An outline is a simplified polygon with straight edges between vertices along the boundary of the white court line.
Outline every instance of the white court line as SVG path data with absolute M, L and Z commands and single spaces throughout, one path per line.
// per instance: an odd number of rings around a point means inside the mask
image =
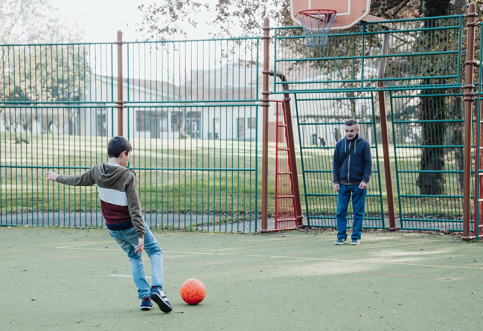
M 132 278 L 132 275 L 116 275 L 112 274 L 108 276 L 111 277 L 115 277 L 128 278 Z M 151 278 L 150 276 L 146 276 L 146 278 Z
M 55 247 L 58 249 L 73 249 L 84 246 L 96 245 L 100 244 L 111 243 L 116 242 L 111 240 L 111 241 L 96 242 L 92 243 L 88 243 L 72 245 L 60 247 Z
M 97 245 L 101 244 L 112 243 L 116 243 L 116 241 L 114 240 L 109 240 L 111 241 L 107 241 L 97 242 L 87 243 L 71 245 L 66 246 L 56 247 L 58 249 L 79 249 L 80 247 L 87 246 Z M 174 235 L 172 234 L 165 234 L 163 235 L 157 235 L 160 237 Z M 94 250 L 109 250 L 104 248 L 105 249 L 91 249 Z

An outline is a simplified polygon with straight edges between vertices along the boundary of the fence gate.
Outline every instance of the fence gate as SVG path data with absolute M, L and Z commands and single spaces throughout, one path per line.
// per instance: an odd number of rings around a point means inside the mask
M 370 142 L 373 159 L 373 172 L 366 197 L 366 204 L 364 222 L 365 228 L 385 228 L 380 171 L 374 105 L 373 93 L 358 93 L 353 96 L 348 96 L 336 93 L 317 93 L 303 94 L 297 93 L 295 97 L 296 112 L 299 125 L 299 132 L 300 148 L 307 221 L 309 226 L 320 227 L 336 227 L 336 210 L 338 194 L 333 191 L 332 174 L 332 162 L 335 143 L 345 136 L 344 125 L 345 120 L 351 117 L 350 113 L 344 112 L 344 109 L 350 109 L 350 105 L 357 105 L 357 109 L 363 109 L 362 113 L 357 116 L 359 121 L 360 135 Z M 352 217 L 348 217 L 350 226 Z M 352 210 L 350 205 L 349 216 Z

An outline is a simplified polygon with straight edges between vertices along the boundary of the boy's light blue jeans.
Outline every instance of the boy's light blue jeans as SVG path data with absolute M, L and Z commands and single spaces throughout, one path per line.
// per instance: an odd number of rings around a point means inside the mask
M 151 291 L 151 287 L 147 281 L 144 270 L 142 258 L 142 254 L 135 253 L 135 248 L 138 244 L 138 235 L 137 235 L 134 227 L 129 229 L 116 231 L 109 230 L 109 234 L 114 238 L 119 245 L 126 253 L 129 258 L 133 279 L 138 291 L 138 298 L 150 297 Z M 145 231 L 146 231 L 144 239 L 144 249 L 148 255 L 151 261 L 151 270 L 152 286 L 156 286 L 162 289 L 163 279 L 163 254 L 158 242 L 144 221 Z
M 340 189 L 338 197 L 336 219 L 337 217 L 337 232 L 338 230 L 337 238 L 347 240 L 347 215 L 348 205 L 352 194 L 353 218 L 353 229 L 351 237 L 352 240 L 360 240 L 361 238 L 362 227 L 365 210 L 365 199 L 367 190 L 363 190 L 358 187 L 360 185 L 340 185 Z

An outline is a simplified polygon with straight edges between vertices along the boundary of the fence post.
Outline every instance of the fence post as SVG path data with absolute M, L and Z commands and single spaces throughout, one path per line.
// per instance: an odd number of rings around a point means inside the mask
M 470 239 L 471 207 L 471 161 L 472 127 L 472 114 L 473 104 L 475 100 L 475 96 L 473 80 L 474 60 L 475 31 L 476 19 L 476 4 L 472 1 L 469 6 L 467 15 L 468 19 L 467 26 L 467 58 L 465 63 L 466 71 L 466 82 L 464 95 L 465 113 L 464 153 L 464 166 L 463 189 L 463 239 Z
M 262 227 L 261 231 L 266 231 L 268 227 L 268 136 L 269 108 L 270 104 L 268 98 L 270 94 L 269 87 L 269 77 L 270 73 L 269 66 L 269 58 L 270 26 L 269 19 L 267 16 L 264 20 L 263 31 L 264 51 L 263 76 L 263 85 L 261 105 L 263 113 L 263 139 L 262 162 Z
M 115 102 L 115 106 L 118 110 L 117 115 L 118 113 L 118 136 L 123 136 L 123 113 L 125 101 L 124 103 L 123 98 L 123 77 L 122 73 L 123 69 L 122 56 L 122 31 L 117 31 L 117 49 L 118 67 L 117 65 L 118 73 L 117 72 L 118 97 Z

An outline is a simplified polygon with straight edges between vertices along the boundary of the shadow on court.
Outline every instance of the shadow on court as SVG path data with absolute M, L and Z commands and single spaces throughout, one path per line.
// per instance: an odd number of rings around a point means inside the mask
M 131 278 L 128 259 L 105 230 L 85 230 L 50 228 L 4 228 L 0 229 L 0 261 L 1 273 L 0 330 L 70 330 L 75 329 L 130 330 L 332 330 L 336 329 L 359 330 L 476 330 L 483 321 L 481 310 L 483 303 L 483 246 L 480 242 L 465 243 L 448 236 L 394 233 L 364 233 L 361 246 L 334 246 L 335 235 L 329 232 L 296 232 L 251 235 L 200 233 L 154 232 L 164 251 L 165 292 L 173 305 L 173 313 L 165 314 L 156 308 L 146 312 L 140 311 L 137 293 Z M 180 298 L 179 287 L 188 278 L 198 278 L 205 283 L 208 292 L 205 300 L 198 306 L 187 306 Z M 149 276 L 149 260 L 146 260 L 146 270 Z

